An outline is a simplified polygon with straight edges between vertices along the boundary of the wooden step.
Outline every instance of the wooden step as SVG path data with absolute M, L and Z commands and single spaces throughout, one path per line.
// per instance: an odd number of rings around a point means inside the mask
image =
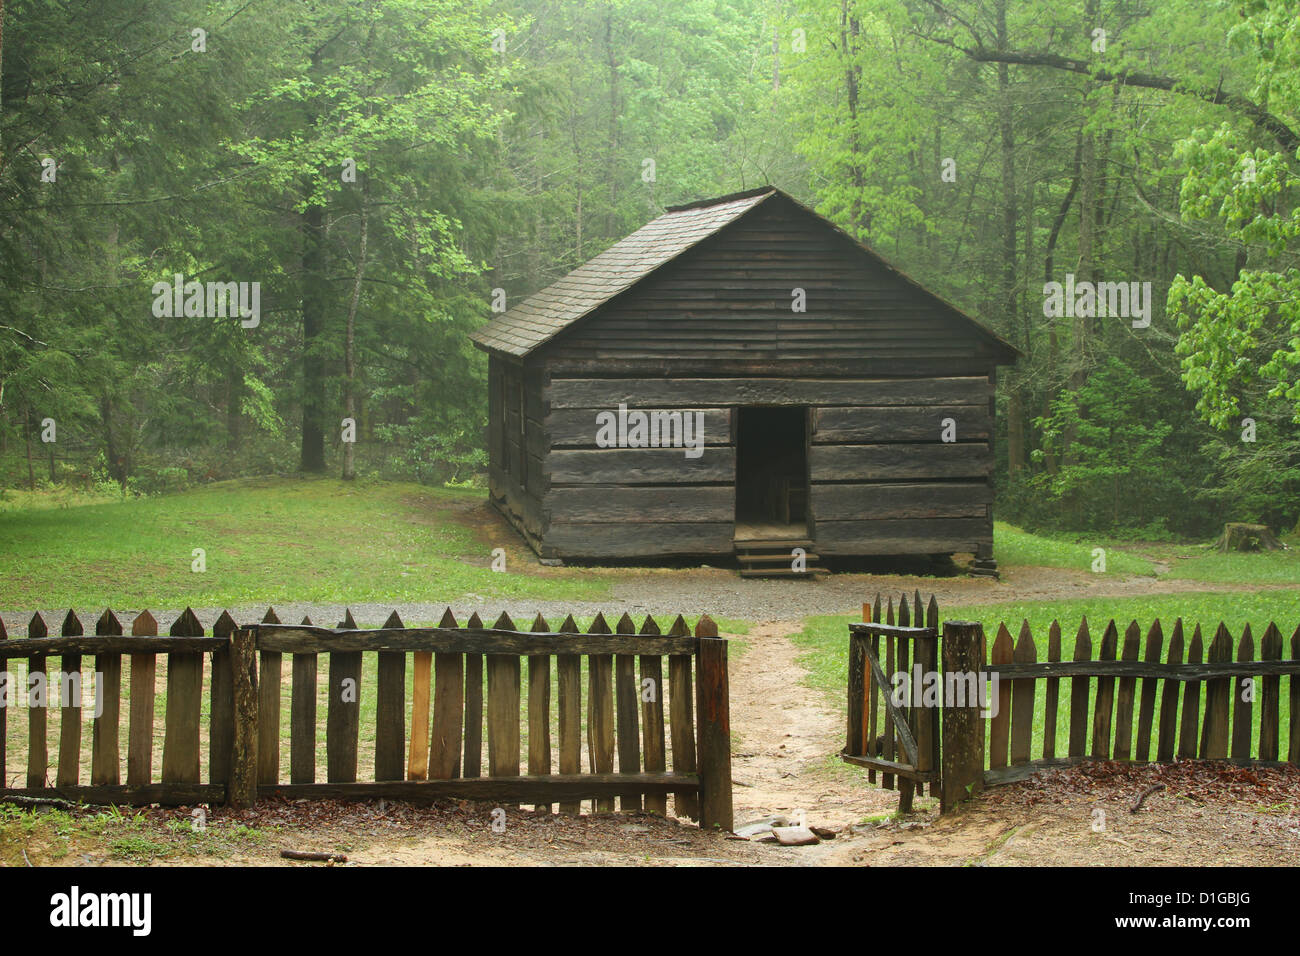
M 771 539 L 733 540 L 735 552 L 750 551 L 767 551 L 785 549 L 796 547 L 811 548 L 814 543 L 810 538 L 791 538 L 789 539 Z
M 738 554 L 737 559 L 743 563 L 790 563 L 795 556 L 788 552 L 778 552 L 771 554 Z M 819 555 L 812 553 L 805 553 L 804 557 L 807 562 L 814 562 L 819 560 Z

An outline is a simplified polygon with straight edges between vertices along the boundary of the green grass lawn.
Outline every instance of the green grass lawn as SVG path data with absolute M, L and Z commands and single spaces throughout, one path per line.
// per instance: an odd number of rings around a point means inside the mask
M 1068 568 L 1087 571 L 1092 570 L 1095 558 L 1092 550 L 1099 547 L 1105 551 L 1105 568 L 1107 573 L 1150 575 L 1155 573 L 1154 565 L 1147 559 L 1112 546 L 1110 542 L 1100 538 L 1095 542 L 1080 543 L 1076 541 L 1033 534 L 1002 522 L 994 522 L 994 554 L 1000 566 L 1031 566 Z
M 1187 579 L 1210 583 L 1275 584 L 1300 586 L 1300 548 L 1293 543 L 1289 551 L 1247 553 L 1222 553 L 1208 550 L 1176 561 L 1165 577 L 1173 579 Z
M 532 564 L 526 573 L 491 571 L 491 548 L 477 541 L 472 530 L 451 517 L 452 509 L 482 502 L 482 491 L 439 489 L 404 483 L 348 483 L 326 479 L 269 479 L 223 482 L 175 495 L 100 503 L 7 510 L 0 514 L 0 605 L 15 609 L 76 606 L 201 607 L 298 602 L 451 602 L 470 592 L 484 597 L 595 600 L 608 594 L 608 583 L 579 569 L 541 569 Z M 205 551 L 206 571 L 195 573 L 193 550 Z

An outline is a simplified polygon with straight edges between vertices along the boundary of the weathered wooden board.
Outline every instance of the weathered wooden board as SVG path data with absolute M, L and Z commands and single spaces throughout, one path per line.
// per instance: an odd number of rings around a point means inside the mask
M 1054 759 L 1055 753 L 1060 695 L 1059 678 L 1047 678 L 1046 683 L 1045 716 L 1042 755 L 1044 759 Z M 1061 631 L 1058 621 L 1054 619 L 1049 628 L 1049 634 L 1047 658 L 1048 663 L 1061 661 Z
M 669 656 L 669 719 L 672 753 L 672 769 L 674 774 L 694 774 L 697 769 L 695 742 L 694 709 L 694 694 L 692 680 L 693 657 L 686 654 Z M 698 819 L 699 813 L 698 794 L 694 791 L 674 791 L 674 812 L 679 817 Z M 675 636 L 691 636 L 690 629 L 683 617 L 679 614 L 668 632 Z
M 200 725 L 203 658 L 201 654 L 171 654 L 168 663 L 166 717 L 162 770 L 162 783 L 198 784 L 200 779 Z M 191 609 L 187 609 L 171 626 L 170 633 L 174 636 L 199 636 L 204 629 Z
M 1012 713 L 1012 687 L 1009 681 L 999 680 L 997 687 L 997 709 L 990 719 L 989 742 L 989 765 L 991 769 L 1005 768 L 1008 764 L 1010 726 Z M 989 662 L 992 667 L 1011 663 L 1014 656 L 1013 642 L 1005 624 L 1000 624 L 997 635 L 992 647 Z
M 225 785 L 230 782 L 235 732 L 235 708 L 234 679 L 231 643 L 212 654 L 212 675 L 210 683 L 209 728 L 209 782 L 216 785 Z M 238 625 L 228 612 L 224 611 L 213 626 L 213 636 L 225 638 L 229 642 Z
M 60 670 L 58 681 L 60 705 L 60 740 L 56 787 L 72 787 L 78 784 L 79 776 L 82 729 L 82 701 L 89 696 L 82 684 L 82 658 L 80 654 L 64 654 L 61 659 Z M 82 623 L 70 609 L 63 622 L 62 635 L 67 636 L 84 634 Z
M 487 715 L 489 775 L 493 777 L 520 776 L 520 727 L 521 675 L 520 658 L 514 655 L 488 654 L 486 658 L 487 676 Z M 498 630 L 516 630 L 512 620 L 504 612 L 493 626 Z
M 1258 678 L 1250 675 L 1241 675 L 1234 683 L 1231 737 L 1231 756 L 1235 759 L 1249 759 L 1252 755 L 1253 701 L 1259 693 Z M 1254 642 L 1249 624 L 1245 624 L 1238 646 L 1237 661 L 1244 663 L 1254 661 Z
M 558 723 L 559 773 L 565 775 L 574 775 L 581 772 L 582 699 L 581 678 L 581 656 L 577 654 L 556 654 Z M 566 801 L 559 804 L 560 813 L 577 814 L 581 811 L 581 801 Z M 561 632 L 577 632 L 577 624 L 570 614 L 561 625 Z
M 94 720 L 92 735 L 92 753 L 91 784 L 113 786 L 120 785 L 120 752 L 119 737 L 122 659 L 120 654 L 100 654 L 95 656 L 96 688 L 97 703 L 102 703 L 102 712 Z M 96 624 L 96 635 L 122 635 L 122 626 L 112 611 L 106 609 Z M 0 764 L 3 764 L 3 728 L 0 726 Z M 0 771 L 0 787 L 6 779 Z M 3 628 L 0 624 L 0 637 L 3 637 Z
M 482 759 L 484 674 L 483 674 L 483 653 L 465 653 L 465 707 L 463 777 L 476 778 L 481 777 Z M 477 613 L 472 613 L 466 624 L 467 629 L 483 628 Z
M 964 441 L 989 438 L 992 424 L 986 399 L 977 404 L 959 405 L 847 407 L 818 407 L 814 409 L 814 425 L 811 441 L 815 444 L 856 444 L 898 441 L 940 441 L 947 426 L 944 420 L 952 419 L 957 440 Z
M 1259 760 L 1277 761 L 1280 750 L 1279 742 L 1280 692 L 1280 678 L 1276 676 L 1266 676 L 1261 679 L 1260 694 L 1260 731 L 1258 753 Z M 1265 662 L 1280 660 L 1283 648 L 1281 634 L 1275 623 L 1270 622 L 1261 640 L 1261 660 Z
M 545 542 L 562 556 L 599 558 L 623 556 L 633 554 L 640 556 L 660 556 L 676 554 L 734 554 L 734 522 L 728 521 L 719 523 L 626 524 L 616 523 L 553 523 L 545 535 Z
M 986 478 L 992 471 L 993 460 L 990 446 L 984 442 L 934 443 L 867 444 L 845 445 L 812 445 L 809 450 L 809 469 L 812 482 L 835 481 L 875 481 L 901 479 L 963 479 Z
M 1011 694 L 1011 761 L 1013 765 L 1027 763 L 1030 759 L 1033 733 L 1036 681 L 1029 679 L 1012 681 Z M 1013 661 L 1020 663 L 1032 663 L 1036 661 L 1036 647 L 1027 621 L 1023 621 L 1014 650 Z
M 600 426 L 597 421 L 598 414 L 607 411 L 617 413 L 617 404 L 610 406 L 603 404 L 595 408 L 558 408 L 553 410 L 545 421 L 545 428 L 551 447 L 597 447 L 596 441 Z M 691 420 L 692 435 L 703 434 L 707 445 L 730 444 L 731 424 L 731 408 L 698 408 L 685 411 L 703 413 L 702 432 L 697 429 L 696 420 Z M 682 434 L 681 425 L 674 421 L 669 423 L 670 429 L 666 436 L 671 439 Z M 629 408 L 629 412 L 639 410 L 647 413 L 665 410 L 648 408 Z M 661 418 L 660 435 L 665 435 Z
M 317 653 L 293 653 L 292 660 L 290 762 L 290 781 L 297 786 L 315 782 L 316 762 L 318 659 Z
M 1099 677 L 1097 681 L 1097 695 L 1094 712 L 1091 756 L 1107 760 L 1111 752 L 1111 737 L 1115 684 L 1115 677 Z M 1112 661 L 1116 659 L 1118 648 L 1118 631 L 1113 619 L 1108 623 L 1099 648 L 1098 661 Z
M 1199 756 L 1203 759 L 1222 759 L 1228 757 L 1231 698 L 1231 678 L 1223 677 L 1211 679 L 1206 682 L 1206 700 Z M 1207 652 L 1207 661 L 1213 664 L 1232 660 L 1232 639 L 1225 625 L 1221 622 Z
M 615 408 L 621 403 L 640 408 L 703 408 L 724 405 L 818 405 L 823 406 L 976 404 L 987 401 L 993 389 L 986 376 L 921 379 L 902 378 L 857 380 L 802 378 L 633 379 L 553 378 L 544 395 L 553 408 Z
M 662 487 L 585 486 L 578 488 L 553 488 L 546 495 L 545 501 L 553 522 L 576 523 L 608 522 L 673 524 L 706 522 L 721 523 L 732 522 L 735 514 L 735 491 L 732 485 L 683 485 Z
M 127 788 L 142 788 L 151 783 L 156 689 L 156 658 L 154 654 L 137 653 L 131 655 L 130 704 L 128 735 Z M 132 636 L 157 636 L 157 622 L 148 611 L 144 611 L 132 622 Z
M 1140 694 L 1138 726 L 1135 750 L 1136 760 L 1146 762 L 1150 756 L 1158 679 L 1153 677 L 1143 679 Z M 1159 665 L 1163 643 L 1163 637 L 1160 623 L 1157 618 L 1149 628 L 1145 646 L 1144 661 L 1154 665 Z
M 820 554 L 851 554 L 858 555 L 972 552 L 983 545 L 992 546 L 992 521 L 986 518 L 938 518 L 934 519 L 892 519 L 865 521 L 817 521 L 815 537 L 816 548 Z
M 18 689 L 15 677 L 0 667 L 0 692 L 6 700 L 6 705 L 0 708 L 0 788 L 6 787 L 8 783 L 7 766 L 7 716 L 9 708 L 7 703 L 17 695 Z M 0 619 L 0 642 L 7 640 L 7 632 L 2 619 Z
M 407 656 L 405 651 L 386 651 L 377 653 L 375 765 L 376 781 L 404 780 L 404 762 L 406 747 L 405 702 Z M 398 612 L 393 611 L 385 623 L 385 628 L 403 628 Z
M 1201 684 L 1197 682 L 1188 682 L 1183 692 L 1181 726 L 1179 734 L 1178 755 L 1179 759 L 1195 759 L 1197 755 L 1199 715 Z M 1202 662 L 1203 644 L 1200 625 L 1197 624 L 1191 641 L 1188 646 L 1187 664 L 1198 664 Z
M 550 720 L 551 714 L 551 657 L 537 655 L 528 657 L 528 775 L 547 775 L 551 773 L 552 761 Z M 547 633 L 551 628 L 539 612 L 533 623 L 532 632 Z M 548 803 L 534 804 L 534 811 L 552 813 L 552 806 Z
M 629 654 L 620 654 L 615 657 L 616 704 L 618 767 L 620 773 L 636 774 L 641 772 L 639 728 L 639 690 L 636 678 L 636 656 Z M 632 635 L 636 633 L 636 626 L 628 614 L 624 613 L 616 625 L 615 632 L 622 635 Z M 620 809 L 624 811 L 638 811 L 642 809 L 642 799 L 639 795 L 620 797 Z
M 1172 761 L 1175 753 L 1178 721 L 1180 682 L 1165 679 L 1161 691 L 1159 726 L 1156 759 L 1162 762 Z M 1182 619 L 1178 618 L 1175 623 L 1166 659 L 1167 664 L 1175 666 L 1182 664 L 1184 645 Z
M 1117 760 L 1130 760 L 1132 753 L 1132 741 L 1133 721 L 1136 693 L 1136 678 L 1121 678 L 1118 683 L 1116 702 L 1115 731 L 1113 757 Z M 1141 635 L 1139 626 L 1135 620 L 1127 626 L 1120 656 L 1124 661 L 1135 661 L 1139 655 Z
M 1068 755 L 1072 758 L 1084 756 L 1087 747 L 1088 711 L 1090 688 L 1090 680 L 1086 677 L 1073 677 L 1071 682 L 1070 722 Z M 1091 661 L 1092 645 L 1086 617 L 1083 617 L 1077 632 L 1074 647 L 1073 658 L 1075 662 Z
M 460 776 L 462 745 L 462 732 L 465 704 L 465 679 L 464 656 L 454 653 L 439 653 L 435 657 L 433 728 L 428 751 L 428 775 L 430 779 L 450 779 Z M 449 607 L 444 613 L 440 627 L 456 627 L 455 619 Z
M 698 457 L 690 457 L 684 448 L 662 448 L 559 449 L 551 452 L 545 461 L 552 485 L 568 484 L 587 485 L 607 483 L 634 484 L 681 484 L 734 482 L 735 473 L 735 448 L 730 446 L 709 446 L 707 440 Z
M 347 783 L 356 781 L 358 758 L 361 689 L 362 653 L 350 651 L 335 651 L 330 654 L 328 673 L 326 731 L 327 780 L 332 783 Z M 343 627 L 356 628 L 349 610 Z
M 891 520 L 925 518 L 986 518 L 992 499 L 992 488 L 985 480 L 947 483 L 877 483 L 813 484 L 810 489 L 810 511 L 816 522 L 847 520 L 868 521 L 878 519 Z
M 615 737 L 613 679 L 613 657 L 607 653 L 593 653 L 588 655 L 588 715 L 587 722 L 588 750 L 592 774 L 611 774 L 614 768 Z M 608 635 L 610 630 L 602 615 L 598 614 L 588 629 L 590 635 Z M 612 799 L 595 800 L 594 812 L 614 812 L 614 803 Z

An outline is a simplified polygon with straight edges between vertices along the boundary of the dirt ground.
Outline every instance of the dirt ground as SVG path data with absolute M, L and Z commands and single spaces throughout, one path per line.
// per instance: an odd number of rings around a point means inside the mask
M 295 863 L 287 865 L 532 866 L 558 865 L 735 866 L 1095 865 L 1295 865 L 1300 862 L 1300 770 L 1189 763 L 1155 766 L 1102 763 L 1042 772 L 1030 780 L 988 791 L 963 812 L 940 819 L 934 799 L 917 799 L 917 812 L 902 819 L 893 814 L 898 795 L 870 786 L 859 772 L 839 766 L 833 756 L 842 744 L 841 720 L 806 687 L 789 634 L 799 630 L 795 622 L 774 622 L 754 628 L 745 638 L 748 648 L 731 667 L 731 703 L 735 820 L 738 825 L 783 814 L 834 834 L 815 846 L 791 847 L 701 831 L 693 825 L 638 812 L 568 817 L 506 807 L 504 830 L 494 833 L 491 806 L 467 803 L 420 806 L 396 802 L 344 803 L 271 801 L 241 813 L 213 809 L 208 825 L 218 830 L 247 825 L 263 834 L 256 841 L 215 852 L 160 857 L 160 865 L 285 865 L 280 849 L 328 851 L 347 855 L 347 864 Z M 154 808 L 145 812 L 149 827 L 159 834 L 189 819 L 190 810 Z M 124 862 L 104 848 L 90 846 L 61 861 L 98 865 Z M 42 866 L 43 847 L 31 846 L 28 861 Z M 1136 812 L 1131 811 L 1139 796 L 1158 785 Z

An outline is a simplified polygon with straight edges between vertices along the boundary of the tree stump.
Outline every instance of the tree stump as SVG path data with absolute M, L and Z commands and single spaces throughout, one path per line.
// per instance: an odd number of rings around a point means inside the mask
M 1216 543 L 1215 548 L 1221 552 L 1242 551 L 1279 550 L 1283 547 L 1266 525 L 1230 522 L 1225 524 L 1223 533 Z

